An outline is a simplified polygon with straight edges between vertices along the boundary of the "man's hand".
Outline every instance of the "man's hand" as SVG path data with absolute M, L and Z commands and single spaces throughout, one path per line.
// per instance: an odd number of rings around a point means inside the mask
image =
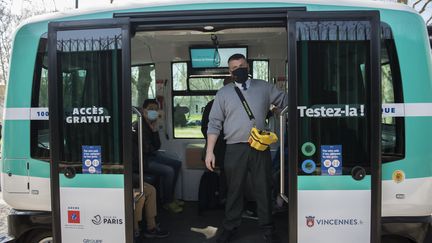
M 218 135 L 214 134 L 208 134 L 207 137 L 207 145 L 206 156 L 205 160 L 206 166 L 210 171 L 214 171 L 215 165 L 215 161 L 214 148 Z
M 215 165 L 215 156 L 213 152 L 207 152 L 206 155 L 205 160 L 206 166 L 210 171 L 214 171 Z

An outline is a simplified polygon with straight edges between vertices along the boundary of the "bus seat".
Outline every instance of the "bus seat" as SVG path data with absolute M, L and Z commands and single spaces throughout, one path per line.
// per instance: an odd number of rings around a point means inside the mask
M 202 160 L 204 147 L 204 144 L 188 144 L 186 147 L 185 160 L 186 158 L 186 168 L 189 169 L 205 169 L 206 167 L 204 161 Z

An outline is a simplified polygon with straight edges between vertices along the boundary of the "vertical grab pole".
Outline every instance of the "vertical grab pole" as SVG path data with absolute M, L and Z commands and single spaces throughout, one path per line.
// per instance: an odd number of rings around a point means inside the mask
M 137 108 L 133 107 L 132 106 L 132 111 L 136 114 L 138 115 L 138 132 L 137 130 L 138 136 L 138 141 L 139 161 L 139 166 L 140 182 L 139 180 L 140 186 L 140 193 L 135 199 L 135 201 L 139 200 L 144 194 L 144 177 L 143 172 L 144 174 L 143 167 L 143 161 L 144 161 L 142 148 L 143 140 L 142 132 L 143 118 L 141 113 Z
M 287 203 L 288 203 L 288 198 L 285 193 L 285 155 L 284 157 L 285 153 L 284 137 L 286 118 L 286 113 L 288 110 L 288 106 L 281 111 L 280 116 L 280 167 L 280 195 L 283 200 Z

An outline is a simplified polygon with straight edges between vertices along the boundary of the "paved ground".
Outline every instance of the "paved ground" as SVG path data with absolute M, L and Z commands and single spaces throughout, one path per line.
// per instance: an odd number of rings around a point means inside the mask
M 7 216 L 9 212 L 10 208 L 6 205 L 2 198 L 2 194 L 0 191 L 0 236 L 4 234 L 7 234 Z

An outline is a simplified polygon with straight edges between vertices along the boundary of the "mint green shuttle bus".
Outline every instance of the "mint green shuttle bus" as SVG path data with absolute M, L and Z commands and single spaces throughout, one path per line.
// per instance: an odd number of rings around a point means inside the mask
M 432 68 L 428 33 L 423 19 L 412 9 L 404 5 L 374 1 L 275 0 L 271 1 L 239 0 L 232 1 L 166 0 L 166 1 L 119 4 L 103 9 L 77 10 L 40 16 L 22 23 L 15 33 L 5 102 L 1 166 L 1 182 L 3 199 L 12 209 L 8 217 L 8 242 L 134 243 L 133 220 L 136 191 L 142 193 L 144 181 L 154 183 L 159 194 L 165 193 L 158 185 L 160 180 L 141 167 L 138 174 L 133 173 L 136 155 L 134 149 L 132 123 L 144 121 L 138 109 L 145 99 L 156 99 L 160 105 L 158 128 L 162 144 L 160 151 L 183 162 L 175 191 L 176 197 L 186 201 L 185 211 L 175 215 L 159 210 L 158 220 L 171 232 L 170 238 L 158 242 L 213 242 L 190 228 L 218 227 L 223 220 L 223 210 L 210 211 L 203 215 L 197 216 L 200 179 L 205 169 L 202 154 L 205 142 L 201 127 L 204 106 L 212 100 L 229 74 L 226 62 L 231 54 L 242 53 L 248 60 L 251 78 L 270 82 L 287 94 L 289 102 L 267 119 L 266 128 L 278 134 L 279 142 L 271 146 L 274 174 L 273 197 L 275 201 L 283 201 L 287 210 L 273 214 L 276 230 L 283 242 L 362 243 L 371 242 L 428 243 L 432 242 Z M 232 242 L 259 242 L 263 240 L 255 220 L 244 218 L 240 232 Z M 248 201 L 253 201 L 254 187 L 247 186 Z M 139 182 L 138 188 L 134 188 L 133 175 Z M 143 242 L 156 242 L 152 239 L 139 239 Z

